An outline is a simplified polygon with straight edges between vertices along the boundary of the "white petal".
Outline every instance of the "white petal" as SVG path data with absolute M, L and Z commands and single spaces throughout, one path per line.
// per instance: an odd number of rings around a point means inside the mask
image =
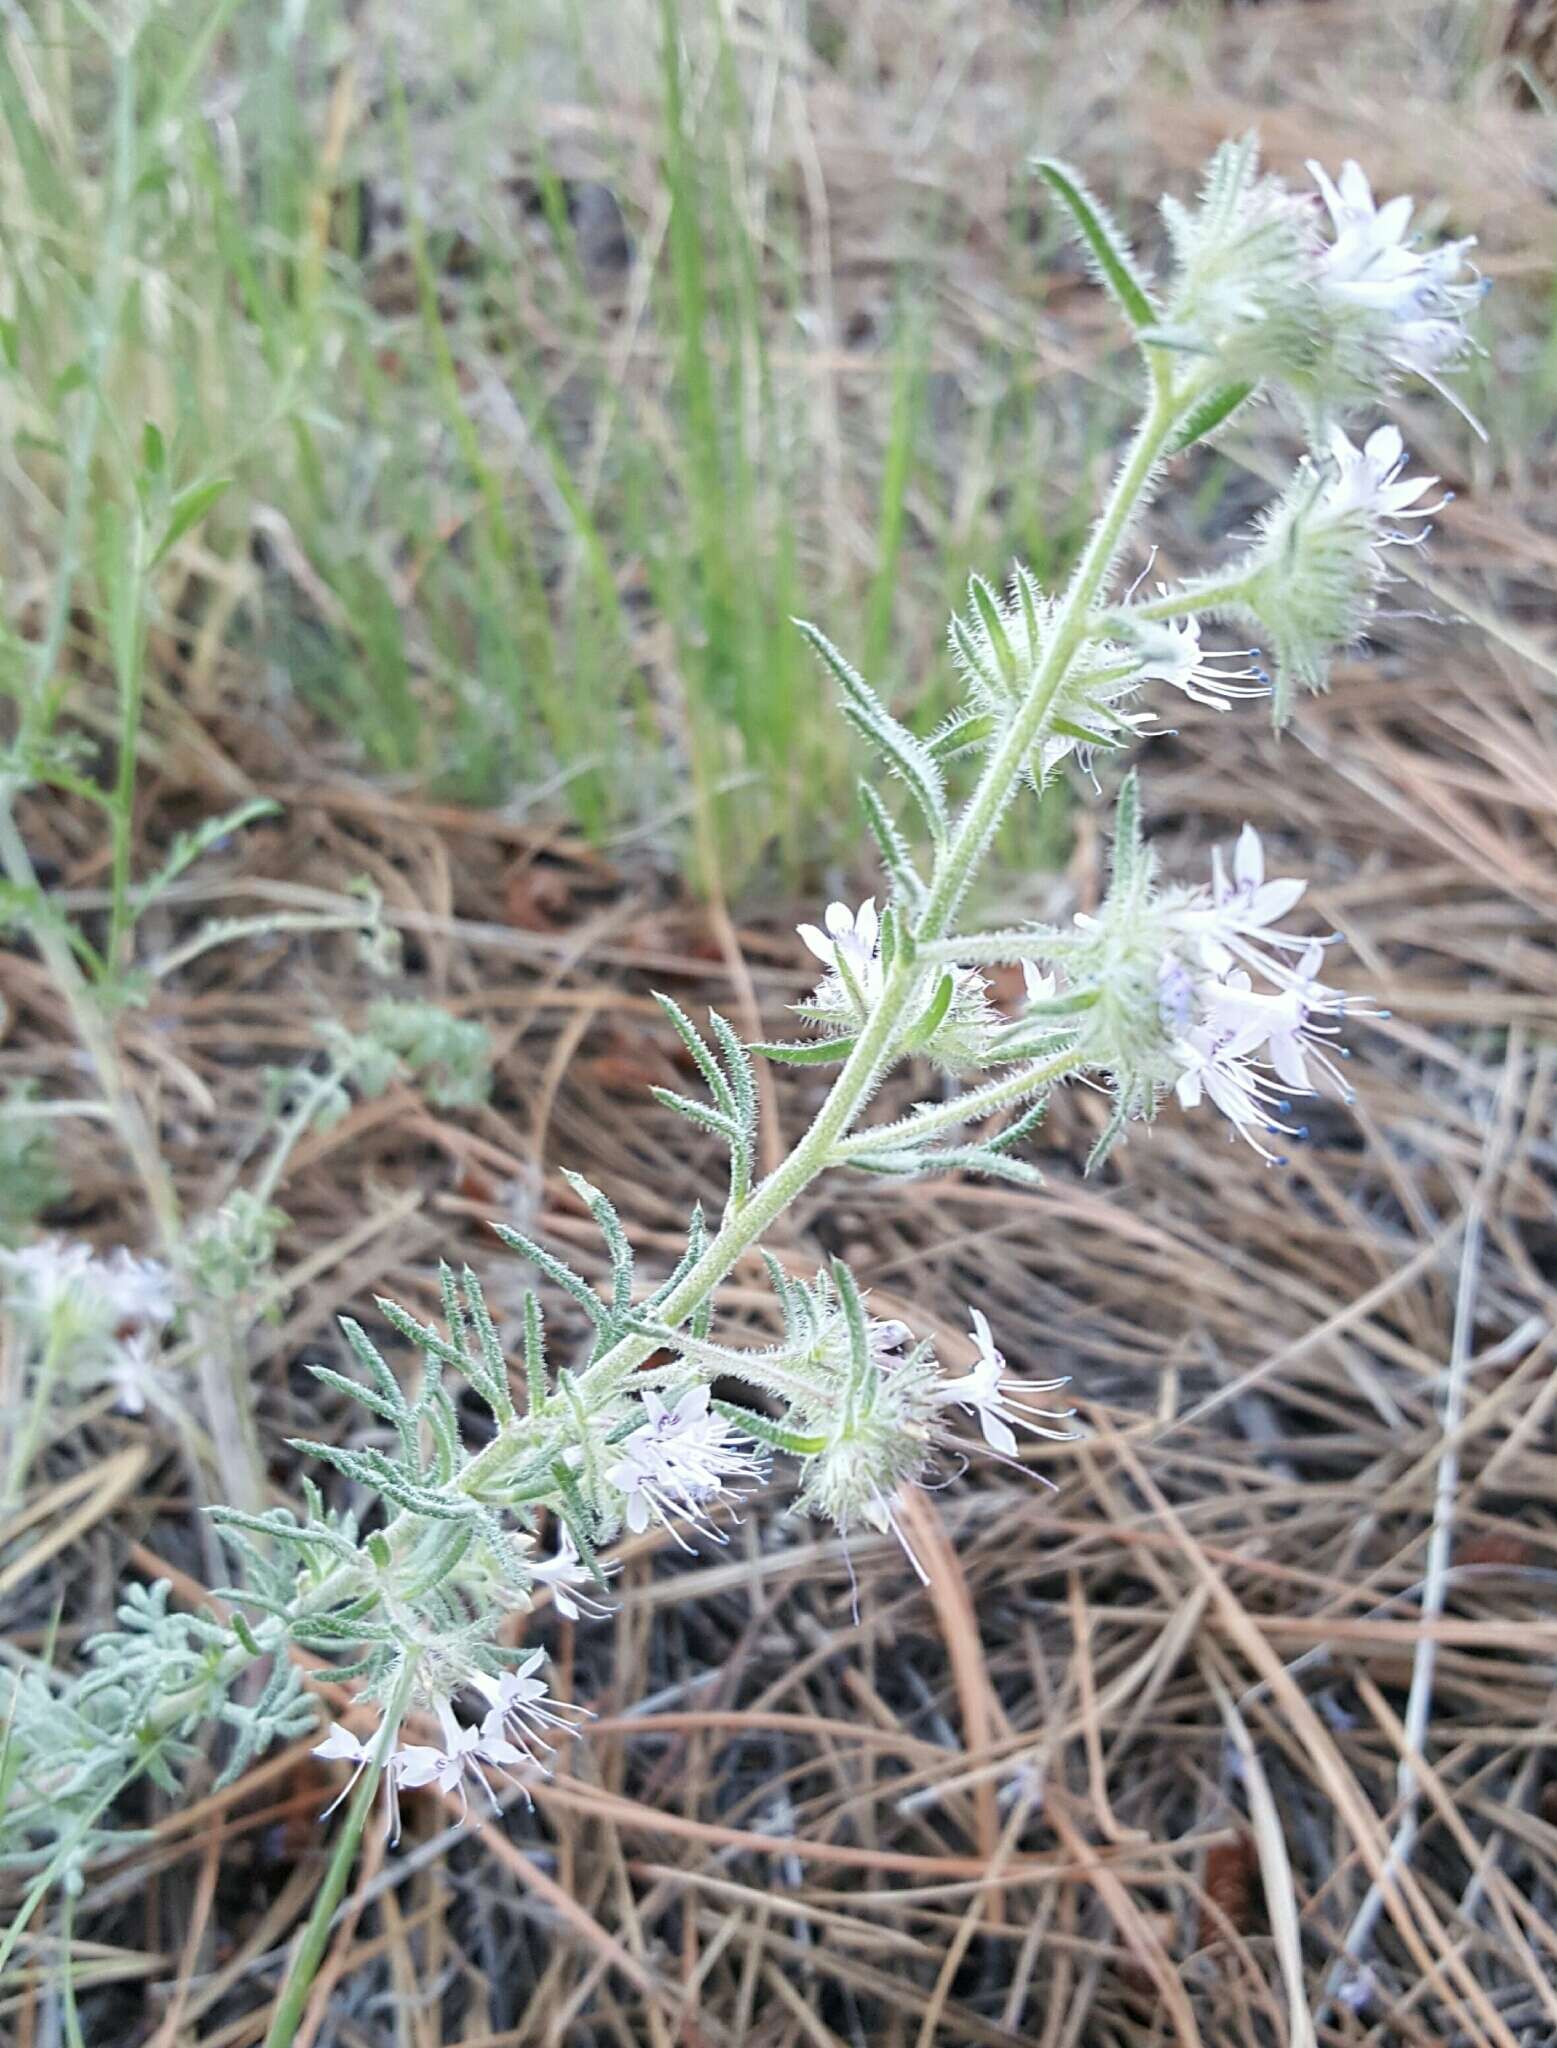
M 1264 881 L 1264 856 L 1260 837 L 1251 824 L 1245 823 L 1239 836 L 1234 854 L 1234 875 L 1240 886 L 1252 892 Z
M 1269 1049 L 1271 1062 L 1280 1079 L 1291 1088 L 1308 1091 L 1310 1084 L 1301 1042 L 1296 1033 L 1283 1033 L 1271 1036 Z
M 1340 193 L 1349 211 L 1366 216 L 1374 214 L 1374 204 L 1370 181 L 1357 161 L 1349 159 L 1342 164 L 1339 182 Z
M 450 1761 L 444 1753 L 431 1746 L 404 1746 L 395 1752 L 391 1760 L 394 1774 L 400 1784 L 412 1787 L 426 1785 L 446 1770 Z
M 1275 922 L 1293 908 L 1306 892 L 1307 882 L 1302 877 L 1276 878 L 1259 885 L 1253 894 L 1249 912 L 1249 922 L 1265 925 Z
M 369 1753 L 362 1743 L 349 1730 L 337 1723 L 332 1723 L 325 1739 L 313 1749 L 312 1754 L 323 1759 L 362 1762 L 367 1761 Z
M 1414 202 L 1411 195 L 1398 195 L 1379 210 L 1374 230 L 1382 241 L 1393 244 L 1401 241 L 1409 225 Z
M 848 936 L 853 934 L 855 926 L 854 914 L 847 905 L 840 901 L 835 901 L 827 907 L 824 919 L 827 929 L 835 938 Z
M 867 953 L 874 952 L 879 934 L 879 921 L 875 899 L 871 896 L 862 904 L 854 919 L 854 936 Z
M 797 927 L 798 934 L 806 946 L 817 958 L 830 967 L 834 964 L 834 943 L 815 925 L 805 923 Z
M 1015 1456 L 1018 1451 L 1017 1440 L 1011 1428 L 993 1408 L 986 1406 L 978 1410 L 985 1440 L 992 1448 L 1007 1456 Z

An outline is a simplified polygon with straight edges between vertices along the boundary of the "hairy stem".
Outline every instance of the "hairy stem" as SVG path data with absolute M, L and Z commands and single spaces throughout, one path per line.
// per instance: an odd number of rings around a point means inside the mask
M 841 1140 L 833 1154 L 834 1163 L 896 1147 L 967 1124 L 1035 1094 L 1082 1064 L 1077 1055 L 1067 1051 L 1050 1059 L 1026 1065 L 984 1085 L 884 1125 L 874 1126 Z
M 1022 705 L 988 760 L 954 833 L 937 861 L 932 888 L 914 937 L 931 941 L 944 937 L 1045 728 L 1071 662 L 1086 636 L 1089 615 L 1139 509 L 1183 405 L 1165 376 L 1155 375 L 1151 401 L 1056 615 L 1052 637 Z M 657 1320 L 672 1328 L 698 1308 L 768 1228 L 828 1165 L 878 1085 L 925 990 L 927 969 L 905 949 L 889 969 L 877 1004 L 817 1115 L 786 1161 L 763 1180 L 739 1209 L 734 1210 L 680 1283 L 657 1309 Z M 616 1343 L 582 1375 L 582 1387 L 593 1404 L 611 1397 L 656 1347 L 653 1341 L 631 1334 Z M 470 1462 L 457 1484 L 478 1495 L 501 1476 L 511 1451 L 509 1432 L 502 1432 Z
M 353 1792 L 321 1886 L 278 1998 L 264 2042 L 264 2048 L 290 2048 L 303 2018 L 309 1992 L 318 1973 L 327 1946 L 332 1918 L 344 1895 L 350 1871 L 390 1753 L 398 1739 L 399 1725 L 408 1704 L 415 1675 L 415 1661 L 408 1658 L 397 1676 L 395 1690 L 387 1702 L 371 1762 L 364 1766 Z
M 23 1420 L 12 1439 L 7 1457 L 4 1482 L 0 1486 L 0 1512 L 6 1512 L 19 1504 L 25 1492 L 28 1473 L 43 1434 L 45 1420 L 55 1385 L 65 1360 L 66 1346 L 56 1317 L 56 1325 L 36 1365 L 31 1394 Z

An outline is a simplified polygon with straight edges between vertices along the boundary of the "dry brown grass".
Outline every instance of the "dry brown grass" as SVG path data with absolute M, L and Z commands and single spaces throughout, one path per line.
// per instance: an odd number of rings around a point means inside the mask
M 1051 1117 L 1044 1192 L 823 1184 L 793 1215 L 779 1250 L 799 1266 L 843 1248 L 887 1308 L 951 1335 L 965 1299 L 984 1301 L 1020 1369 L 1072 1372 L 1089 1438 L 1032 1454 L 1056 1492 L 983 1468 L 927 1506 L 917 1533 L 936 1575 L 925 1595 L 890 1547 L 856 1543 L 860 1625 L 839 1545 L 762 1500 L 720 1554 L 693 1562 L 630 1546 L 616 1621 L 580 1634 L 542 1609 L 532 1625 L 600 1719 L 537 1802 L 465 1832 L 424 1796 L 397 1856 L 372 1849 L 340 1924 L 305 2037 L 319 2048 L 496 2048 L 517 2043 L 822 2044 L 1497 2044 L 1557 2042 L 1557 1499 L 1553 1483 L 1557 1239 L 1552 1112 L 1557 1096 L 1557 636 L 1551 604 L 1553 434 L 1508 342 L 1495 368 L 1490 452 L 1413 406 L 1417 442 L 1460 490 L 1426 569 L 1434 604 L 1472 623 L 1395 620 L 1278 744 L 1249 720 L 1195 716 L 1150 752 L 1149 806 L 1168 862 L 1191 870 L 1246 817 L 1314 881 L 1315 911 L 1347 936 L 1346 971 L 1393 1011 L 1356 1043 L 1357 1108 L 1315 1107 L 1310 1141 L 1282 1173 L 1171 1113 L 1093 1183 L 1078 1177 L 1100 1108 L 1078 1091 Z M 374 876 L 409 944 L 416 988 L 491 1021 L 503 1048 L 494 1106 L 453 1120 L 404 1091 L 365 1106 L 300 1151 L 285 1191 L 292 1294 L 253 1352 L 268 1438 L 347 1425 L 297 1364 L 333 1352 L 332 1314 L 386 1291 L 432 1313 L 434 1253 L 460 1250 L 505 1288 L 481 1220 L 512 1205 L 584 1263 L 592 1236 L 551 1164 L 583 1166 L 617 1200 L 644 1253 L 665 1252 L 717 1164 L 643 1100 L 675 1060 L 647 990 L 777 1014 L 799 982 L 788 911 L 764 906 L 730 927 L 560 835 L 301 773 L 292 737 L 248 717 L 242 664 L 224 657 L 224 704 L 160 754 L 146 832 L 251 785 L 288 802 L 212 893 L 229 910 Z M 1276 1 L 1189 28 L 1190 9 L 1080 8 L 1043 55 L 1043 138 L 1140 193 L 1185 176 L 1215 138 L 1257 116 L 1278 165 L 1358 152 L 1384 186 L 1437 192 L 1532 319 L 1551 250 L 1551 126 L 1500 98 L 1493 72 L 1451 102 L 1468 11 Z M 302 1745 L 180 1809 L 148 1800 L 149 1841 L 93 1887 L 77 1964 L 95 2046 L 255 2043 L 287 1944 L 318 1880 L 323 1779 Z M 981 284 L 979 226 L 1000 221 L 1033 131 L 1033 18 L 988 0 L 954 8 L 863 5 L 839 27 L 881 52 L 881 98 L 820 78 L 803 109 L 825 185 L 837 318 L 882 286 L 884 192 L 923 174 L 958 198 L 937 304 L 936 358 L 950 397 L 1015 307 Z M 203 1481 L 156 1428 L 98 1413 L 60 1441 L 0 1559 L 6 1625 L 33 1644 L 62 1593 L 67 1649 L 104 1616 L 117 1572 L 170 1573 L 192 1598 L 211 1558 L 193 1508 Z M 254 1129 L 261 1066 L 300 1054 L 309 1016 L 367 993 L 346 945 L 276 943 L 209 958 L 123 1032 L 191 1190 Z M 1116 379 L 1101 306 L 1068 283 L 1046 297 L 1032 375 Z M 0 1066 L 67 1085 L 62 1019 L 34 962 L 9 956 L 3 982 L 16 1020 Z M 73 1229 L 134 1240 L 119 1163 L 84 1135 L 69 1150 Z M 17 2048 L 55 2040 L 40 1942 L 0 2008 Z M 31 827 L 69 886 L 93 886 L 102 849 L 64 812 Z M 1103 848 L 1085 811 L 1054 907 L 1097 897 Z M 782 1080 L 778 1118 L 798 1130 L 809 1083 Z M 760 1274 L 739 1274 L 729 1304 L 761 1319 Z M 941 570 L 922 564 L 926 646 Z

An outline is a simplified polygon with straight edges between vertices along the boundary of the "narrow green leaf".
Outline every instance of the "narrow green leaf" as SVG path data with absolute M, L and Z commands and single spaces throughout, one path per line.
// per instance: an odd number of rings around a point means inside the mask
M 1167 453 L 1171 455 L 1181 453 L 1215 431 L 1236 413 L 1253 394 L 1255 386 L 1252 380 L 1230 384 L 1210 393 L 1192 409 L 1168 445 Z
M 585 1280 L 533 1240 L 508 1225 L 494 1222 L 491 1227 L 502 1243 L 534 1264 L 544 1276 L 574 1299 L 598 1328 L 609 1320 L 605 1304 Z
M 908 1035 L 907 1042 L 910 1046 L 919 1047 L 929 1043 L 948 1015 L 955 992 L 955 981 L 952 972 L 946 971 L 940 978 L 928 1005 Z
M 1055 158 L 1038 159 L 1035 169 L 1065 205 L 1080 236 L 1088 248 L 1099 275 L 1137 328 L 1151 327 L 1158 315 L 1123 236 L 1072 168 Z
M 702 1103 L 673 1091 L 656 1086 L 649 1089 L 650 1096 L 662 1105 L 673 1110 L 698 1126 L 718 1136 L 733 1147 L 741 1141 L 741 1131 L 734 1119 Z
M 785 1042 L 754 1042 L 747 1048 L 750 1052 L 784 1064 L 810 1066 L 841 1062 L 847 1059 L 854 1049 L 855 1037 L 851 1035 L 815 1041 Z
M 907 786 L 917 802 L 937 843 L 945 838 L 948 827 L 944 790 L 938 767 L 922 742 L 897 720 L 833 644 L 814 626 L 797 618 L 796 625 L 840 685 L 843 715 L 883 756 Z
M 693 1059 L 721 1110 L 728 1116 L 734 1117 L 736 1106 L 731 1090 L 712 1055 L 692 1021 L 674 1000 L 662 992 L 653 990 L 654 999 L 672 1024 L 686 1049 Z
M 1001 681 L 1009 694 L 1014 689 L 1017 679 L 1017 665 L 1016 656 L 1008 635 L 997 596 L 983 577 L 976 574 L 970 577 L 969 586 L 970 597 L 983 625 L 992 653 L 999 667 Z
M 544 1406 L 547 1394 L 543 1315 L 539 1300 L 533 1290 L 526 1290 L 523 1311 L 523 1336 L 529 1413 L 533 1416 Z
M 908 841 L 899 830 L 874 788 L 862 778 L 858 786 L 860 801 L 869 827 L 880 851 L 883 863 L 897 891 L 911 909 L 918 910 L 926 899 L 926 887 L 915 866 Z
M 231 486 L 233 478 L 221 477 L 190 485 L 175 495 L 170 506 L 167 524 L 150 559 L 154 567 L 205 515 Z

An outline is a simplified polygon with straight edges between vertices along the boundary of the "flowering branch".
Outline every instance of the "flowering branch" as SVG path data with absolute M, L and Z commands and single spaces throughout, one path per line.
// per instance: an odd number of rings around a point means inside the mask
M 956 1170 L 1031 1181 L 1037 1172 L 1020 1154 L 1055 1088 L 1080 1077 L 1113 1097 L 1094 1161 L 1172 1096 L 1188 1110 L 1208 1101 L 1268 1161 L 1304 1135 L 1293 1100 L 1341 1081 L 1339 1023 L 1364 1008 L 1320 977 L 1330 939 L 1287 928 L 1305 884 L 1271 875 L 1252 827 L 1202 886 L 1164 880 L 1144 834 L 1135 772 L 1119 786 L 1107 896 L 1067 929 L 959 930 L 960 918 L 1002 819 L 1026 791 L 1041 795 L 1067 762 L 1125 753 L 1150 731 L 1149 691 L 1166 689 L 1220 710 L 1270 694 L 1278 723 L 1374 616 L 1391 546 L 1420 538 L 1430 480 L 1407 477 L 1399 433 L 1385 425 L 1354 446 L 1336 416 L 1412 372 L 1434 375 L 1461 359 L 1475 286 L 1459 282 L 1465 244 L 1424 252 L 1408 239 L 1409 201 L 1377 209 L 1355 165 L 1308 199 L 1262 175 L 1248 140 L 1215 153 L 1196 208 L 1163 202 L 1174 269 L 1155 285 L 1073 171 L 1040 167 L 1130 325 L 1145 366 L 1144 408 L 1099 516 L 1064 590 L 1050 594 L 1019 564 L 1003 593 L 976 576 L 949 639 L 968 702 L 934 735 L 914 734 L 815 627 L 802 628 L 837 685 L 841 713 L 886 770 L 860 790 L 886 878 L 884 903 L 834 904 L 798 935 L 823 972 L 797 1012 L 804 1036 L 747 1046 L 717 1012 L 703 1029 L 661 997 L 705 1092 L 655 1094 L 729 1151 L 728 1197 L 713 1233 L 696 1210 L 675 1270 L 648 1283 L 609 1198 L 576 1175 L 568 1179 L 601 1234 L 612 1276 L 605 1293 L 519 1231 L 497 1231 L 586 1320 L 587 1353 L 557 1362 L 535 1292 L 526 1296 L 517 1376 L 474 1273 L 443 1271 L 441 1328 L 380 1302 L 383 1317 L 421 1355 L 421 1378 L 409 1389 L 356 1324 L 343 1325 L 361 1375 L 314 1371 L 372 1418 L 356 1442 L 300 1445 L 381 1509 L 367 1530 L 307 1482 L 301 1511 L 217 1510 L 242 1578 L 227 1594 L 245 1617 L 198 1666 L 119 1694 L 118 1756 L 233 1707 L 231 1682 L 252 1660 L 301 1646 L 328 1654 L 383 1710 L 372 1744 L 336 1728 L 318 1750 L 357 1772 L 337 1884 L 380 1780 L 388 1789 L 525 1787 L 577 1725 L 501 1626 L 543 1586 L 574 1616 L 608 1612 L 609 1544 L 656 1524 L 683 1548 L 723 1538 L 721 1521 L 778 1457 L 795 1460 L 796 1506 L 849 1536 L 861 1526 L 895 1536 L 922 1578 L 905 1533 L 904 1499 L 945 1461 L 979 1447 L 1015 1459 L 1019 1431 L 1064 1442 L 1071 1414 L 1033 1405 L 1063 1383 L 1010 1378 L 982 1311 L 971 1310 L 976 1364 L 958 1375 L 903 1323 L 874 1316 L 856 1276 L 838 1259 L 804 1280 L 766 1258 L 782 1340 L 756 1351 L 713 1334 L 717 1288 L 821 1173 L 838 1167 L 901 1176 Z M 1295 403 L 1311 446 L 1238 563 L 1142 602 L 1113 590 L 1117 568 L 1172 459 L 1266 394 Z M 757 1058 L 838 1069 L 808 1128 L 779 1166 L 757 1179 Z M 937 1066 L 958 1091 L 882 1123 L 864 1120 L 884 1077 L 909 1058 Z M 329 1916 L 322 1901 L 269 2040 L 289 2043 Z M 1251 649 L 1206 647 L 1200 621 L 1233 617 L 1273 649 L 1273 677 Z M 474 1453 L 463 1444 L 450 1372 L 490 1413 L 489 1439 Z M 979 967 L 1021 962 L 1025 998 L 1003 1012 Z M 398 1743 L 408 1704 L 435 1716 L 439 1745 Z M 952 1145 L 943 1140 L 1010 1109 L 1006 1126 Z M 400 1027 L 399 1057 L 427 1057 L 422 1033 Z M 748 1401 L 714 1399 L 715 1381 L 745 1384 Z

